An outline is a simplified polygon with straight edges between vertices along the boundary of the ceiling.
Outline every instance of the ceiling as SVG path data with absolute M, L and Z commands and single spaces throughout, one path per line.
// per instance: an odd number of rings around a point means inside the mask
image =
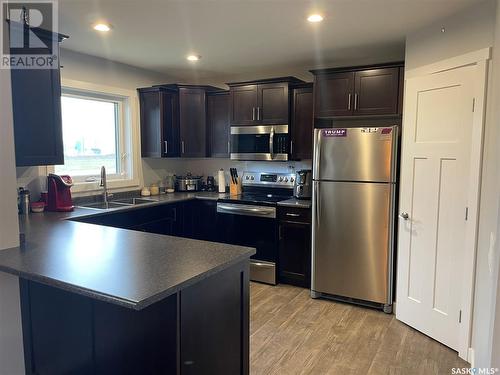
M 299 68 L 303 69 L 357 63 L 368 63 L 402 59 L 404 55 L 404 41 L 407 34 L 478 2 L 474 0 L 336 0 L 313 1 L 291 0 L 59 0 L 59 31 L 71 37 L 63 43 L 64 48 L 163 73 L 168 76 L 186 80 L 212 78 L 228 79 L 273 70 L 287 72 Z M 97 33 L 90 26 L 98 20 L 107 20 L 114 28 L 107 34 Z M 316 24 L 307 23 L 306 18 L 312 12 L 321 13 L 325 18 L 323 22 Z M 188 62 L 185 57 L 191 53 L 202 55 L 201 60 L 195 63 Z

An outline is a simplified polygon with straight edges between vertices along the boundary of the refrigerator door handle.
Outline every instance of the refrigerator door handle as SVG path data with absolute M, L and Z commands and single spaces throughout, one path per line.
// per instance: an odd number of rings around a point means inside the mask
M 317 227 L 318 229 L 320 224 L 319 217 L 320 217 L 319 212 L 319 183 L 315 182 L 314 184 L 315 208 L 314 212 L 315 214 L 315 230 Z

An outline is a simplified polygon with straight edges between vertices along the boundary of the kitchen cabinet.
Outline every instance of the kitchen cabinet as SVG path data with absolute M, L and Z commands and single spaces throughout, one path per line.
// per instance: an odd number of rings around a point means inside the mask
M 230 108 L 229 91 L 220 91 L 207 94 L 207 119 L 208 145 L 208 156 L 215 158 L 229 158 L 230 154 Z
M 11 83 L 15 146 L 16 166 L 22 166 L 57 165 L 64 164 L 64 155 L 61 110 L 61 92 L 60 67 L 53 69 L 11 69 Z M 38 29 L 31 29 L 43 42 L 51 43 L 54 38 L 60 43 L 66 36 Z M 17 27 L 13 26 L 11 31 L 15 32 Z
M 312 84 L 307 84 L 299 87 L 295 87 L 293 90 L 292 115 L 290 137 L 290 152 L 292 160 L 312 159 L 313 127 L 313 88 Z
M 155 158 L 164 157 L 207 157 L 207 92 L 220 91 L 220 89 L 212 86 L 206 86 L 171 84 L 165 84 L 151 87 L 138 89 L 141 109 L 141 157 L 151 157 Z
M 119 228 L 135 230 L 159 234 L 170 235 L 182 235 L 182 222 L 179 215 L 182 208 L 181 204 L 167 204 L 151 207 L 145 207 L 136 209 L 131 211 L 108 213 L 104 215 L 78 218 L 74 220 L 84 222 L 108 226 Z
M 400 114 L 400 78 L 402 63 L 395 63 L 369 67 L 338 68 L 314 70 L 310 71 L 315 75 L 314 88 L 314 118 L 333 118 L 337 117 L 395 115 Z
M 158 158 L 163 157 L 179 157 L 179 144 L 178 95 L 176 92 L 163 89 L 159 87 L 151 88 L 138 89 L 140 104 L 141 136 L 141 153 L 142 157 Z
M 217 226 L 216 222 L 217 218 L 217 204 L 216 200 L 192 200 L 182 204 L 181 212 L 182 230 L 180 235 L 183 237 L 209 241 L 217 241 Z
M 279 253 L 278 272 L 279 282 L 309 288 L 311 276 L 310 272 L 311 266 L 311 209 L 290 207 L 278 207 L 279 229 Z
M 228 83 L 230 90 L 230 99 L 231 125 L 239 126 L 246 125 L 284 125 L 289 124 L 290 104 L 290 85 L 303 83 L 304 82 L 294 77 L 282 77 L 271 79 L 241 82 Z
M 179 109 L 181 153 L 181 157 L 206 157 L 206 97 L 205 90 L 200 88 L 179 88 Z

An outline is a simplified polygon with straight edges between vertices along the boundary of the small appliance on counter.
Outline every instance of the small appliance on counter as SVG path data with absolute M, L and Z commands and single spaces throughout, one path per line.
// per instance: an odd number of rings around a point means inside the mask
M 184 176 L 176 176 L 176 190 L 180 192 L 191 192 L 200 191 L 202 186 L 202 176 L 194 176 L 190 173 L 189 172 Z
M 216 191 L 215 180 L 214 176 L 208 176 L 207 179 L 206 185 L 205 187 L 206 191 L 210 192 L 214 192 Z
M 48 200 L 47 211 L 53 211 L 66 212 L 73 211 L 74 207 L 72 199 L 70 190 L 73 185 L 73 182 L 70 176 L 64 175 L 49 174 L 47 178 L 48 178 Z
M 30 195 L 30 191 L 20 187 L 18 190 L 18 210 L 19 214 L 29 214 L 30 210 L 30 202 L 31 200 Z
M 300 199 L 311 199 L 312 195 L 312 170 L 300 170 L 295 173 L 296 175 L 294 189 L 294 194 L 295 198 Z

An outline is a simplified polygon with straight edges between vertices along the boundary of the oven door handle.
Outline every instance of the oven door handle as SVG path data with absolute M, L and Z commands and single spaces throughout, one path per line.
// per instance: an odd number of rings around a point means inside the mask
M 249 216 L 265 217 L 270 218 L 276 218 L 276 208 L 272 207 L 252 206 L 236 204 L 229 204 L 217 203 L 217 212 L 220 213 L 234 214 L 238 215 Z
M 274 127 L 271 127 L 270 135 L 269 140 L 269 151 L 271 158 L 271 160 L 274 159 L 274 136 L 275 132 Z

